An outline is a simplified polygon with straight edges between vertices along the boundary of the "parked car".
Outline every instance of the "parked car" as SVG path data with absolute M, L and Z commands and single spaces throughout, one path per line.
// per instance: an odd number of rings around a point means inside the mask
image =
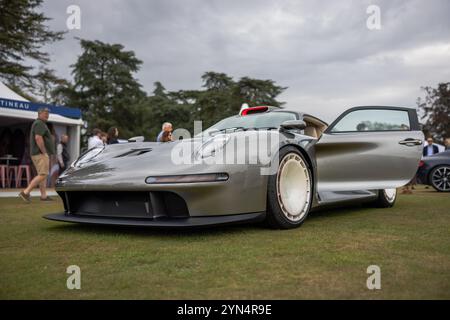
M 294 228 L 302 224 L 311 210 L 329 205 L 370 202 L 379 207 L 392 207 L 397 197 L 396 188 L 405 185 L 416 173 L 422 151 L 423 135 L 419 128 L 416 110 L 411 108 L 366 106 L 350 108 L 329 125 L 320 119 L 305 113 L 261 106 L 244 109 L 237 115 L 222 120 L 193 138 L 164 143 L 135 141 L 131 143 L 110 145 L 103 148 L 93 149 L 82 155 L 57 181 L 56 190 L 64 202 L 64 212 L 46 215 L 47 219 L 59 221 L 98 224 L 159 227 L 188 227 L 238 223 L 264 220 L 274 228 Z M 270 163 L 252 160 L 260 159 L 257 148 L 249 148 L 250 141 L 259 141 L 263 137 L 277 142 L 270 146 L 267 155 Z M 192 152 L 185 152 L 193 162 L 174 162 L 174 154 L 192 146 Z M 250 161 L 227 163 L 230 155 Z
M 443 192 L 450 192 L 450 149 L 430 156 L 425 157 L 420 161 L 417 176 L 418 182 L 423 184 L 430 185 L 438 191 Z

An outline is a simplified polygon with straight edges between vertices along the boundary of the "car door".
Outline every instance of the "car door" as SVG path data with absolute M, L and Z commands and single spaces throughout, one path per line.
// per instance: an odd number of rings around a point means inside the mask
M 420 130 L 416 110 L 408 108 L 392 107 L 355 107 L 346 111 L 330 125 L 315 145 L 317 165 L 317 188 L 319 192 L 328 191 L 342 191 L 396 188 L 407 184 L 416 173 L 422 152 L 423 134 Z

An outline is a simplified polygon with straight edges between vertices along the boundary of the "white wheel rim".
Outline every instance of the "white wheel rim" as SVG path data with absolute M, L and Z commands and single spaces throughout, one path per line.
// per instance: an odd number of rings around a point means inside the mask
M 395 189 L 384 189 L 384 194 L 387 200 L 391 203 L 395 200 L 397 192 L 397 190 Z
M 307 166 L 301 157 L 295 153 L 289 153 L 281 160 L 277 176 L 277 190 L 278 202 L 283 213 L 288 220 L 295 222 L 301 220 L 309 210 L 311 188 L 310 175 Z

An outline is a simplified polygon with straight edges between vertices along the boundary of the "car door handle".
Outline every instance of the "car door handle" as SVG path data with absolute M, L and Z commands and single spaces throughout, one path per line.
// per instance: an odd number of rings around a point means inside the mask
M 399 144 L 409 146 L 421 145 L 423 143 L 422 140 L 418 139 L 407 138 L 407 139 L 400 141 L 399 140 Z

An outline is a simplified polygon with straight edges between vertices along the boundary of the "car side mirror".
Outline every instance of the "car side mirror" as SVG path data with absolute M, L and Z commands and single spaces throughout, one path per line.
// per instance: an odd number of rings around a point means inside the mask
M 280 126 L 282 130 L 291 130 L 295 129 L 298 130 L 302 130 L 306 128 L 306 123 L 302 120 L 287 120 L 287 121 L 282 122 Z
M 144 141 L 144 137 L 142 136 L 135 136 L 137 137 L 133 137 L 129 139 L 128 138 L 128 142 L 142 142 Z

